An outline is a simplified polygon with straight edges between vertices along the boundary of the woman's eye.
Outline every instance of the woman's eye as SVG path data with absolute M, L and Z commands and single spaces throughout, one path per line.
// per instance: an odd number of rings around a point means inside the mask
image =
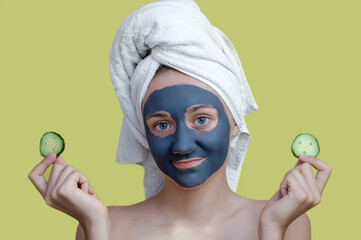
M 160 130 L 167 130 L 165 129 L 169 128 L 169 124 L 164 122 L 159 122 L 161 123 L 156 124 L 156 128 Z
M 203 125 L 207 123 L 209 119 L 206 117 L 200 117 L 196 119 L 196 124 L 201 125 Z

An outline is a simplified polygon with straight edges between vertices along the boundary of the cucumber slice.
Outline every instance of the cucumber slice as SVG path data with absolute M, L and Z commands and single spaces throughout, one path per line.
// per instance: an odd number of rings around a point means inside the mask
M 64 140 L 61 136 L 61 135 L 55 132 L 51 131 L 50 132 L 46 132 L 42 137 L 40 141 L 40 152 L 43 157 L 44 157 L 48 156 L 51 152 L 55 152 L 57 156 L 61 154 L 64 150 L 65 148 L 65 144 Z
M 294 156 L 298 158 L 301 155 L 307 155 L 315 157 L 319 154 L 320 150 L 319 144 L 317 139 L 311 134 L 307 133 L 303 133 L 298 135 L 297 135 L 292 144 L 291 149 Z

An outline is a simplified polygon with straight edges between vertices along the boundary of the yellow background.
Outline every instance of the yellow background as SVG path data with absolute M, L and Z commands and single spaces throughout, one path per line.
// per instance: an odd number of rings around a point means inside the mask
M 63 158 L 87 176 L 94 189 L 106 205 L 126 205 L 136 203 L 144 199 L 142 167 L 118 165 L 115 160 L 122 117 L 119 103 L 112 86 L 108 69 L 110 48 L 117 28 L 130 13 L 151 1 L 140 0 L 134 1 L 95 1 L 1 0 L 0 5 L 0 130 L 1 170 L 0 239 L 74 239 L 77 221 L 59 211 L 49 208 L 26 176 L 42 158 L 39 153 L 39 140 L 43 133 L 50 130 L 60 132 L 67 142 Z M 310 132 L 318 138 L 321 146 L 320 158 L 332 166 L 334 170 L 324 193 L 322 203 L 308 212 L 312 223 L 313 239 L 321 240 L 338 239 L 360 239 L 360 204 L 361 162 L 359 158 L 360 142 L 360 83 L 360 1 L 308 0 L 297 1 L 283 0 L 268 0 L 216 1 L 198 0 L 197 2 L 210 21 L 227 35 L 236 47 L 259 109 L 246 118 L 252 139 L 241 176 L 238 193 L 249 198 L 269 199 L 277 189 L 284 175 L 296 162 L 290 151 L 291 140 L 300 132 Z

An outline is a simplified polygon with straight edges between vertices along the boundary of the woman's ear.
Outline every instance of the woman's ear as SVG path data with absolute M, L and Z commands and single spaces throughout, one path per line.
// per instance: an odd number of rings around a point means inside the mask
M 233 121 L 233 123 L 231 129 L 231 136 L 234 137 L 236 136 L 238 132 L 238 128 L 237 124 Z

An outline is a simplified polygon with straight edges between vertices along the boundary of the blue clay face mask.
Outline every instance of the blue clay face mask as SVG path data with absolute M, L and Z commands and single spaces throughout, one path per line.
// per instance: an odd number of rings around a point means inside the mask
M 191 188 L 202 184 L 224 164 L 228 153 L 230 134 L 230 127 L 229 120 L 222 104 L 216 95 L 206 90 L 196 86 L 190 85 L 174 85 L 155 91 L 150 95 L 143 108 L 143 116 L 146 133 L 147 138 L 152 155 L 161 171 L 172 179 L 179 185 L 186 188 Z

